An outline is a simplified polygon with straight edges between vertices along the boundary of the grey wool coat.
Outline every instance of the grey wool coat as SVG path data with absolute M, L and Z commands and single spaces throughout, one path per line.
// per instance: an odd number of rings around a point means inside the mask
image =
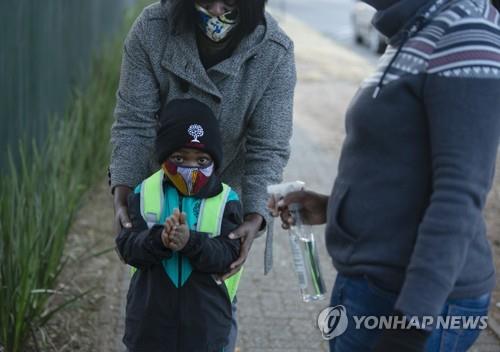
M 283 169 L 289 159 L 292 124 L 293 97 L 296 80 L 293 43 L 268 13 L 265 17 L 265 23 L 259 25 L 253 33 L 243 39 L 231 57 L 206 70 L 200 61 L 194 33 L 174 33 L 170 5 L 155 3 L 145 8 L 133 25 L 125 41 L 114 123 L 111 132 L 112 153 L 110 166 L 111 186 L 123 185 L 134 187 L 159 168 L 154 152 L 158 112 L 163 104 L 176 98 L 195 98 L 207 104 L 214 112 L 219 121 L 222 134 L 224 159 L 219 173 L 223 181 L 235 189 L 241 196 L 245 213 L 259 213 L 268 221 L 266 185 L 281 181 Z

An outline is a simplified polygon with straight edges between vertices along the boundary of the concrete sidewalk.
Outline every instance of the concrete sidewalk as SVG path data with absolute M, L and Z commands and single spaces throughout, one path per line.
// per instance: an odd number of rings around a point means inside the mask
M 339 154 L 344 135 L 344 113 L 360 82 L 373 68 L 370 62 L 347 50 L 292 18 L 275 14 L 284 29 L 294 40 L 297 60 L 298 82 L 296 92 L 294 130 L 291 159 L 286 169 L 284 180 L 306 180 L 308 188 L 326 193 L 330 192 L 336 173 Z M 276 223 L 275 225 L 274 270 L 267 276 L 263 275 L 264 238 L 256 240 L 247 261 L 238 296 L 239 348 L 241 352 L 274 351 L 328 351 L 328 344 L 324 341 L 315 326 L 316 317 L 322 309 L 328 306 L 328 300 L 336 273 L 325 250 L 323 227 L 316 227 L 315 231 L 321 258 L 322 272 L 329 290 L 325 301 L 304 304 L 299 297 L 297 280 L 294 274 L 287 235 Z M 482 352 L 500 351 L 499 342 L 491 331 L 486 330 L 471 351 Z

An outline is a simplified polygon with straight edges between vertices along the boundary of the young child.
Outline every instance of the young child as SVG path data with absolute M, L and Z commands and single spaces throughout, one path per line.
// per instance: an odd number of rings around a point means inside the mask
M 118 251 L 126 263 L 134 267 L 127 298 L 125 335 L 123 341 L 130 352 L 203 351 L 222 352 L 229 335 L 232 316 L 231 304 L 239 281 L 239 272 L 223 282 L 218 278 L 229 269 L 229 265 L 238 258 L 240 241 L 229 239 L 228 235 L 242 223 L 242 208 L 237 195 L 229 186 L 221 183 L 215 172 L 220 167 L 222 158 L 222 143 L 216 118 L 207 106 L 193 99 L 170 101 L 160 115 L 160 125 L 156 141 L 156 154 L 162 166 L 160 170 L 142 182 L 128 198 L 132 228 L 124 228 L 116 239 Z

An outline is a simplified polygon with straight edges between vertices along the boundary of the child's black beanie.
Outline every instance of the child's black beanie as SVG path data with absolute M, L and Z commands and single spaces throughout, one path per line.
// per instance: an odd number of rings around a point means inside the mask
M 174 151 L 184 147 L 198 149 L 208 153 L 214 161 L 216 169 L 220 167 L 223 155 L 222 148 L 222 143 L 218 121 L 209 107 L 197 100 L 193 99 L 176 99 L 167 103 L 161 111 L 159 118 L 159 127 L 155 144 L 156 155 L 160 164 L 164 162 Z

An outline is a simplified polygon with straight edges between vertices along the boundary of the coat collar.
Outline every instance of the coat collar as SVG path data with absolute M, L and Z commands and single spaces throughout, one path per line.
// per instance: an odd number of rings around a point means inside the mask
M 168 37 L 171 41 L 166 47 L 162 57 L 161 63 L 163 67 L 182 79 L 216 97 L 222 98 L 221 93 L 204 68 L 200 60 L 194 31 L 178 33 L 173 28 L 172 21 L 168 21 L 169 25 L 169 33 Z M 251 34 L 243 38 L 236 48 L 233 54 L 227 59 L 209 68 L 208 72 L 217 72 L 225 76 L 236 76 L 244 62 L 255 56 L 263 44 L 268 40 L 282 41 L 276 21 L 266 12 L 265 23 L 260 24 Z M 163 6 L 167 7 L 165 13 L 168 17 L 171 12 L 168 3 Z
M 391 45 L 398 45 L 404 33 L 412 28 L 418 19 L 423 20 L 431 15 L 429 12 L 436 12 L 437 8 L 448 2 L 448 0 L 362 0 L 378 10 L 372 21 L 373 24 L 377 30 L 387 37 Z
M 161 62 L 162 66 L 180 78 L 186 81 L 204 91 L 219 98 L 222 98 L 221 93 L 209 77 L 200 60 L 195 38 L 195 34 L 190 32 L 177 33 L 173 34 L 168 38 L 172 40 L 166 47 Z
M 266 23 L 261 24 L 249 35 L 243 38 L 236 48 L 232 55 L 228 58 L 210 68 L 209 71 L 215 71 L 227 76 L 236 76 L 244 62 L 255 55 L 259 50 L 262 44 L 268 39 L 270 31 L 268 30 L 269 22 L 266 17 Z

